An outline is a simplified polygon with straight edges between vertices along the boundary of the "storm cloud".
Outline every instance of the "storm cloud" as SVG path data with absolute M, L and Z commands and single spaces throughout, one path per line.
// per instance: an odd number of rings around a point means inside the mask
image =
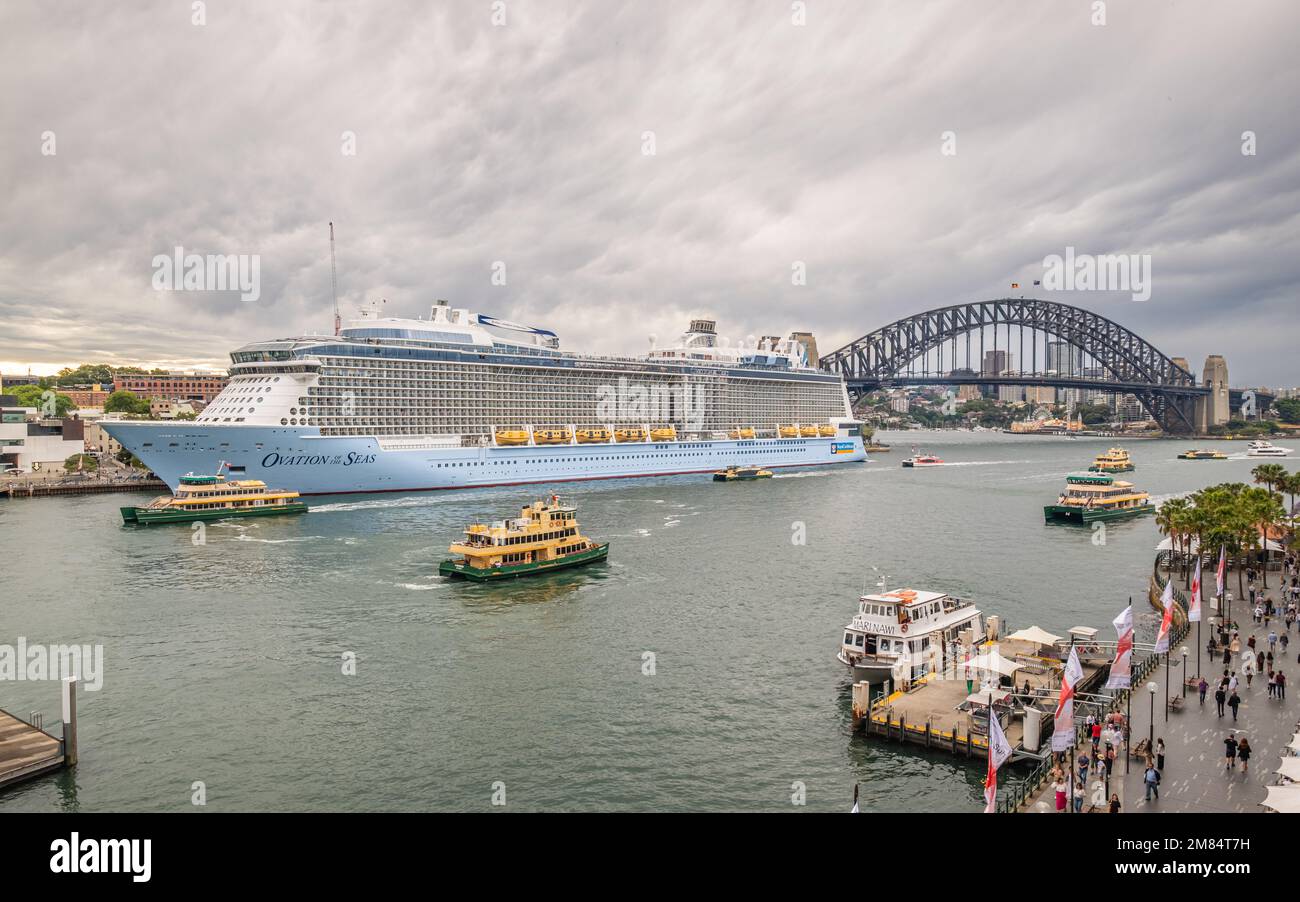
M 1234 385 L 1296 384 L 1295 337 L 1300 279 L 1300 63 L 1294 50 L 1300 7 L 1267 1 L 1109 0 L 1102 26 L 1089 0 L 1050 2 L 736 2 L 503 1 L 70 4 L 11 0 L 0 7 L 0 190 L 0 371 L 44 370 L 82 361 L 221 367 L 241 342 L 331 329 L 328 220 L 337 224 L 339 287 L 345 317 L 366 299 L 386 298 L 389 315 L 422 315 L 435 299 L 554 329 L 570 350 L 633 353 L 680 332 L 692 315 L 709 315 L 732 338 L 810 329 L 825 351 L 913 311 L 1024 292 L 1083 306 L 1111 317 L 1197 368 L 1207 353 L 1226 355 Z M 1043 276 L 1043 259 L 1068 247 L 1090 254 L 1150 254 L 1152 298 L 1135 303 L 1127 292 L 1010 291 Z M 235 292 L 155 291 L 152 259 L 179 246 L 194 254 L 259 254 L 261 295 L 248 304 Z

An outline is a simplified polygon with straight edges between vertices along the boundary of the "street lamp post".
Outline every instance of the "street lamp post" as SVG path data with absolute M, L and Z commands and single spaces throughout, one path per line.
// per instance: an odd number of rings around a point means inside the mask
M 1169 677 L 1170 673 L 1169 654 L 1168 650 L 1165 651 L 1165 669 L 1166 673 L 1165 690 L 1165 704 L 1164 719 L 1166 723 L 1168 722 L 1169 710 Z
M 1148 742 L 1149 753 L 1153 753 L 1154 743 L 1154 702 L 1155 696 L 1158 690 L 1158 687 L 1155 681 L 1149 681 L 1146 687 L 1150 697 L 1150 720 L 1149 743 Z
M 1183 676 L 1182 680 L 1183 686 L 1182 696 L 1185 697 L 1186 693 L 1187 676 L 1188 670 L 1186 666 L 1189 653 L 1188 647 L 1184 646 L 1181 649 L 1183 668 L 1182 672 Z

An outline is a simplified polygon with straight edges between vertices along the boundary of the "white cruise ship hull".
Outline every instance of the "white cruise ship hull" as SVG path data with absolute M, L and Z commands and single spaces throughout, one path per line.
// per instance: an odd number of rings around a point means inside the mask
M 412 491 L 713 472 L 730 465 L 752 465 L 770 468 L 803 467 L 862 461 L 867 459 L 860 436 L 813 438 L 691 441 L 499 447 L 462 447 L 437 437 L 378 438 L 362 436 L 321 436 L 314 427 L 230 426 L 189 423 L 125 422 L 104 422 L 104 428 L 173 489 L 186 473 L 211 473 L 225 460 L 233 477 L 263 480 L 270 486 L 310 495 Z

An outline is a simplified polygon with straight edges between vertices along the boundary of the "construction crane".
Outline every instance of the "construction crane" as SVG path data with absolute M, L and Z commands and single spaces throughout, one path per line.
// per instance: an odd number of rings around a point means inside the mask
M 341 333 L 341 320 L 339 311 L 337 287 L 337 276 L 335 256 L 335 243 L 333 222 L 329 222 L 329 229 L 330 250 L 331 258 L 331 276 L 334 307 L 334 335 L 337 336 Z

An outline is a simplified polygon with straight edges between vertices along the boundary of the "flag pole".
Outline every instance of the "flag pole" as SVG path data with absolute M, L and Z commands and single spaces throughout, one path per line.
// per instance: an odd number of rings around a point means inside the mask
M 1130 685 L 1126 693 L 1125 737 L 1125 775 L 1129 774 L 1131 755 L 1131 712 L 1132 680 L 1130 676 Z M 1132 607 L 1132 595 L 1129 598 L 1129 606 Z

